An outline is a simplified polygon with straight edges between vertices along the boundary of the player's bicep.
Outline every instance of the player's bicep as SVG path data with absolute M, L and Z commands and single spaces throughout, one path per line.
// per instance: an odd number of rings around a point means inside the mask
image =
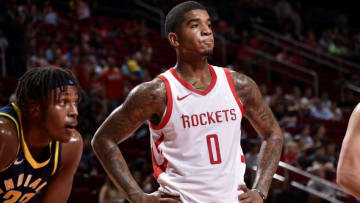
M 18 151 L 19 145 L 15 124 L 11 123 L 12 122 L 5 118 L 0 118 L 0 171 L 6 169 L 15 159 Z
M 245 116 L 250 122 L 257 132 L 262 136 L 266 138 L 272 134 L 276 131 L 281 131 L 274 116 L 271 110 L 268 105 L 264 102 L 263 98 L 257 85 L 252 79 L 242 74 L 237 73 L 233 72 L 232 74 L 232 78 L 234 82 L 235 88 L 240 99 L 244 107 Z
M 166 95 L 166 91 L 164 94 L 164 89 L 159 82 L 154 84 L 154 80 L 150 82 L 141 84 L 132 90 L 122 105 L 114 110 L 110 115 L 99 128 L 94 137 L 102 136 L 108 138 L 109 138 L 117 143 L 121 142 L 127 138 L 139 127 L 147 120 L 149 120 L 155 115 L 159 115 L 164 108 L 164 95 Z

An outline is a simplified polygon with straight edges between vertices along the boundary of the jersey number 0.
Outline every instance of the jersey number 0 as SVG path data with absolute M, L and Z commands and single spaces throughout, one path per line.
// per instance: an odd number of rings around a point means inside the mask
M 210 161 L 211 164 L 220 164 L 221 162 L 221 157 L 219 144 L 218 137 L 216 134 L 206 135 L 208 149 Z

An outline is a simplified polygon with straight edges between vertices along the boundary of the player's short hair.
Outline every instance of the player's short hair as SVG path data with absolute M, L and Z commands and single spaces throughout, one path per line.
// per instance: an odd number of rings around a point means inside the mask
M 16 102 L 22 112 L 27 113 L 26 105 L 31 101 L 39 101 L 42 108 L 46 106 L 50 103 L 51 99 L 51 90 L 59 88 L 61 93 L 67 90 L 67 86 L 74 86 L 77 90 L 80 98 L 80 88 L 77 81 L 75 77 L 69 69 L 65 69 L 53 66 L 45 66 L 47 67 L 32 68 L 25 73 L 19 80 L 15 91 L 16 97 Z M 53 95 L 57 98 L 61 95 Z
M 192 10 L 198 10 L 196 9 L 202 10 L 206 10 L 206 8 L 204 6 L 197 2 L 193 1 L 187 1 L 182 3 L 181 3 L 176 6 L 170 10 L 166 17 L 165 22 L 165 33 L 167 37 L 170 32 L 176 32 L 176 29 L 178 25 L 182 23 L 184 19 L 184 15 L 188 12 Z

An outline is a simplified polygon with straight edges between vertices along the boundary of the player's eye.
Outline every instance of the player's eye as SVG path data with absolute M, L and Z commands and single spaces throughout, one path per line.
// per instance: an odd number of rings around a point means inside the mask
M 60 99 L 59 104 L 60 106 L 64 107 L 65 106 L 67 102 L 66 99 Z
M 193 24 L 192 23 L 191 28 L 197 28 L 198 26 L 198 24 Z

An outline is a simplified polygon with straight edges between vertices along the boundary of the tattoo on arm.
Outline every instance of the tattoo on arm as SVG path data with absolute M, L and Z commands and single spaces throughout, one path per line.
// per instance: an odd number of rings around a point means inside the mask
M 283 136 L 279 126 L 270 108 L 264 101 L 258 87 L 254 81 L 245 75 L 234 72 L 231 72 L 235 88 L 239 98 L 243 105 L 244 106 L 245 116 L 250 122 L 257 132 L 263 139 L 263 142 L 258 157 L 257 172 L 253 187 L 258 189 L 267 195 L 273 176 L 277 169 L 281 154 L 283 142 Z
M 134 201 L 134 202 L 141 196 L 142 192 L 141 188 L 137 184 L 130 172 L 127 165 L 125 160 L 122 155 L 117 145 L 113 145 L 109 144 L 104 146 L 105 148 L 103 154 L 98 154 L 99 158 L 104 157 L 102 161 L 104 167 L 106 171 L 110 176 L 112 180 L 118 187 L 127 197 L 127 199 Z
M 92 141 L 93 148 L 96 154 L 110 178 L 126 197 L 129 201 L 134 202 L 143 194 L 143 192 L 134 179 L 131 174 L 124 158 L 117 144 L 125 140 L 148 119 L 155 124 L 159 123 L 166 106 L 166 90 L 161 80 L 155 78 L 152 82 L 144 83 L 133 89 L 122 106 L 114 110 L 97 131 Z

